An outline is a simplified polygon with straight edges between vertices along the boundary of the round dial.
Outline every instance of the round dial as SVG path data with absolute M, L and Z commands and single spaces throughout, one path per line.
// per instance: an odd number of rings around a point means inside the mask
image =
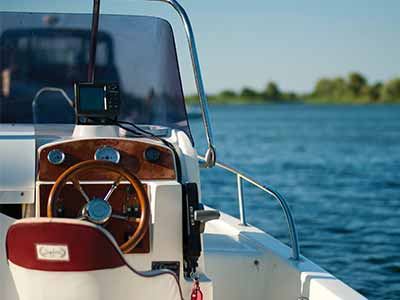
M 65 154 L 60 150 L 56 149 L 49 151 L 47 158 L 50 163 L 54 165 L 59 165 L 63 163 L 65 159 Z
M 159 150 L 155 148 L 151 147 L 150 147 L 146 149 L 144 153 L 144 158 L 148 161 L 153 163 L 159 161 L 161 154 Z
M 120 155 L 119 151 L 109 146 L 104 146 L 102 147 L 97 149 L 95 153 L 95 160 L 103 160 L 112 162 L 116 164 L 118 164 L 120 160 Z

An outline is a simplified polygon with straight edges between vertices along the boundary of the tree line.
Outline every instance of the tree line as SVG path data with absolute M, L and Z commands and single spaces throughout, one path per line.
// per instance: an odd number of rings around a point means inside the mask
M 367 103 L 382 102 L 386 103 L 395 102 L 400 102 L 400 78 L 396 78 L 383 82 L 368 83 L 366 77 L 361 74 L 356 72 L 351 72 L 347 77 L 325 78 L 319 79 L 311 93 L 299 94 L 292 92 L 286 92 L 281 90 L 276 82 L 271 81 L 267 83 L 264 90 L 260 91 L 247 87 L 243 88 L 239 93 L 232 90 L 225 90 L 218 94 L 210 97 L 212 101 L 230 102 L 225 100 L 231 99 L 233 102 L 241 100 L 248 102 L 257 101 L 275 102 L 284 101 L 324 102 L 327 103 L 331 102 L 340 103 Z

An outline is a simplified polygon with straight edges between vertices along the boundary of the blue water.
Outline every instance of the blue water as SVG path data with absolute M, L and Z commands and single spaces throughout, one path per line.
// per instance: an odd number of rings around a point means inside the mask
M 271 105 L 248 105 L 242 106 L 211 106 L 211 112 L 219 160 L 238 168 L 262 182 L 272 186 L 284 195 L 292 208 L 297 225 L 303 254 L 356 289 L 370 299 L 400 299 L 400 106 L 391 105 L 350 106 Z M 274 201 L 255 189 L 246 185 L 246 202 L 249 222 L 287 243 L 287 228 L 279 207 Z M 204 201 L 208 204 L 231 214 L 238 215 L 236 200 L 236 178 L 215 169 L 202 171 Z M 191 124 L 199 148 L 204 149 L 201 120 L 193 120 Z

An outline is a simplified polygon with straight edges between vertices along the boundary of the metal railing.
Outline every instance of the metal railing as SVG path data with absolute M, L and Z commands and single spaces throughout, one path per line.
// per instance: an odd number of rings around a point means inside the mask
M 275 191 L 271 188 L 261 184 L 255 180 L 236 169 L 222 163 L 216 162 L 215 166 L 235 175 L 237 179 L 238 198 L 238 202 L 240 213 L 240 217 L 241 225 L 248 226 L 246 218 L 245 202 L 244 195 L 243 184 L 243 180 L 249 183 L 273 197 L 279 204 L 283 211 L 288 227 L 289 234 L 292 251 L 292 259 L 296 261 L 300 260 L 300 247 L 298 239 L 298 235 L 293 216 L 289 206 L 285 199 L 279 193 Z M 199 155 L 200 161 L 205 159 Z
M 180 5 L 178 1 L 174 0 L 146 0 L 149 1 L 160 2 L 168 4 L 172 6 L 179 15 L 183 23 L 187 39 L 189 46 L 193 70 L 198 94 L 199 98 L 202 117 L 203 123 L 205 130 L 208 148 L 204 156 L 204 159 L 201 165 L 206 168 L 211 168 L 215 166 L 216 160 L 216 152 L 210 119 L 208 107 L 207 97 L 204 86 L 196 43 L 193 28 L 191 24 L 190 19 L 184 8 Z
M 237 179 L 238 196 L 241 224 L 247 226 L 243 186 L 243 179 L 272 196 L 280 205 L 283 210 L 288 226 L 292 250 L 292 259 L 296 261 L 300 259 L 300 248 L 298 240 L 298 235 L 296 229 L 294 220 L 290 209 L 287 203 L 283 197 L 272 189 L 262 185 L 253 179 L 247 176 L 241 172 L 224 164 L 220 163 L 216 161 L 216 153 L 209 112 L 207 98 L 202 77 L 199 59 L 193 29 L 189 17 L 184 9 L 177 0 L 146 0 L 161 2 L 171 5 L 179 15 L 183 23 L 189 46 L 196 85 L 200 103 L 203 123 L 206 135 L 208 148 L 204 157 L 199 157 L 201 167 L 210 168 L 216 166 L 236 175 Z
M 55 87 L 44 87 L 38 91 L 35 95 L 32 101 L 33 121 L 34 125 L 38 123 L 36 112 L 37 110 L 38 100 L 39 98 L 42 94 L 51 92 L 54 93 L 58 93 L 64 97 L 64 98 L 70 106 L 70 107 L 74 108 L 74 102 L 66 93 L 63 89 Z

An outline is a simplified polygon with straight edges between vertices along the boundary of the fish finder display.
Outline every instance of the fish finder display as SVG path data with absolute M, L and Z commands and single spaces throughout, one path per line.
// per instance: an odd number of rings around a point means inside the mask
M 114 118 L 118 116 L 120 108 L 120 94 L 118 85 L 113 83 L 102 84 L 96 83 L 77 83 L 75 86 L 75 101 L 77 118 L 86 117 L 98 118 L 103 119 Z
M 81 87 L 79 93 L 80 96 L 79 107 L 80 112 L 102 112 L 102 111 L 107 109 L 107 106 L 105 94 L 105 89 L 102 87 Z

